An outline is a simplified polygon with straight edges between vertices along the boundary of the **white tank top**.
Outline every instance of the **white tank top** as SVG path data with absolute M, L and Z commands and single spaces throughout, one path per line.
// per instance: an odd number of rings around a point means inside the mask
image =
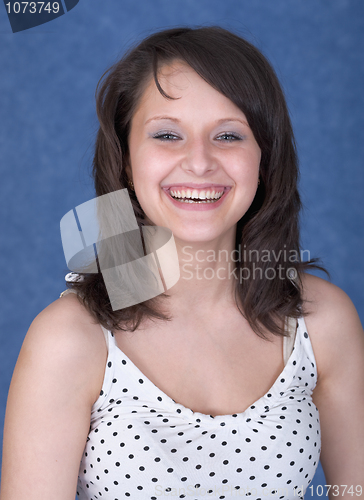
M 315 473 L 318 464 L 321 445 L 319 415 L 311 397 L 317 381 L 316 362 L 303 318 L 291 321 L 291 336 L 283 339 L 285 367 L 269 391 L 243 412 L 238 414 L 211 416 L 193 411 L 174 401 L 150 381 L 118 347 L 111 332 L 106 332 L 108 356 L 102 390 L 92 409 L 90 430 L 80 466 L 77 493 L 80 500 L 102 499 L 113 500 L 155 500 L 167 498 L 201 500 L 205 498 L 224 499 L 251 496 L 256 500 L 302 498 Z

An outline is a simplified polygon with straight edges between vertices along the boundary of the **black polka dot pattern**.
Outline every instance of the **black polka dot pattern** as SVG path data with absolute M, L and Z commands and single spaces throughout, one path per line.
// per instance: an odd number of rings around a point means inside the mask
M 92 410 L 90 431 L 80 466 L 77 492 L 79 500 L 104 499 L 156 500 L 167 495 L 177 498 L 199 500 L 203 497 L 224 499 L 251 496 L 255 500 L 267 498 L 301 500 L 318 466 L 321 444 L 319 416 L 311 396 L 317 380 L 316 363 L 304 320 L 299 319 L 293 350 L 282 372 L 268 392 L 242 413 L 214 417 L 192 411 L 179 404 L 157 388 L 118 348 L 112 335 L 109 333 L 109 352 L 102 391 Z

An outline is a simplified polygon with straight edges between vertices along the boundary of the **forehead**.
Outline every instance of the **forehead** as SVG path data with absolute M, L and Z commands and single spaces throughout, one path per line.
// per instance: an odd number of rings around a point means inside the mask
M 175 61 L 171 63 L 163 65 L 158 72 L 158 81 L 164 92 L 173 99 L 168 99 L 161 94 L 156 85 L 153 76 L 151 76 L 142 95 L 132 119 L 144 117 L 147 121 L 149 115 L 154 113 L 161 114 L 165 112 L 177 112 L 182 115 L 193 115 L 203 112 L 205 116 L 215 114 L 217 115 L 234 113 L 240 116 L 244 116 L 242 111 L 229 99 L 214 88 L 195 72 L 187 63 L 180 61 Z
M 184 95 L 185 92 L 199 80 L 203 80 L 188 64 L 183 61 L 176 60 L 169 63 L 163 64 L 158 70 L 157 75 L 158 81 L 164 92 L 169 96 L 174 98 L 178 98 Z M 160 96 L 165 99 L 159 91 L 155 83 L 154 76 L 151 75 L 140 100 L 140 104 L 143 104 L 157 93 L 156 97 Z

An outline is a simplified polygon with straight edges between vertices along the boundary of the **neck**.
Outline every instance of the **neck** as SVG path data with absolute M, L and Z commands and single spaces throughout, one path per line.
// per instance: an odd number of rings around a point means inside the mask
M 234 301 L 234 295 L 236 283 L 234 272 L 238 256 L 235 250 L 235 231 L 231 231 L 216 240 L 205 242 L 188 242 L 175 239 L 179 259 L 180 271 L 180 278 L 177 284 L 167 291 L 172 303 L 177 302 L 188 307 L 208 309 L 222 303 Z

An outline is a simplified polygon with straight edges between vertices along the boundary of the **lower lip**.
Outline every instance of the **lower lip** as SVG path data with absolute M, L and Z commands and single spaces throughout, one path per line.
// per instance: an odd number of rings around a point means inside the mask
M 202 211 L 213 210 L 221 206 L 230 190 L 228 189 L 224 191 L 222 197 L 218 201 L 210 203 L 192 203 L 180 202 L 176 200 L 170 195 L 168 191 L 163 190 L 166 195 L 171 202 L 177 207 L 183 210 L 196 211 Z

